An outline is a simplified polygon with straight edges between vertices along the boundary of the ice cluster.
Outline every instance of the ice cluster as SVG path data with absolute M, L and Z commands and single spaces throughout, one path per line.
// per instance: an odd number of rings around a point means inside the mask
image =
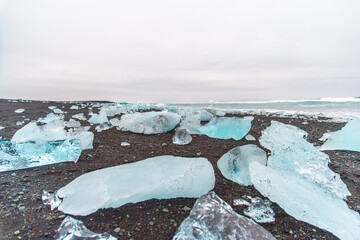
M 252 240 L 263 239 L 261 240 L 270 239 L 275 239 L 269 232 L 256 223 L 237 213 L 225 202 L 213 192 L 209 192 L 198 199 L 192 209 L 189 216 L 183 221 L 177 230 L 172 240 L 186 240 L 184 239 L 193 240 L 197 239 L 206 240 L 224 240 L 241 239 Z
M 352 120 L 345 125 L 341 130 L 331 133 L 327 133 L 325 137 L 327 140 L 320 148 L 320 150 L 344 150 L 355 151 L 360 152 L 360 118 L 357 118 Z
M 265 151 L 264 151 L 255 145 L 251 144 L 247 144 L 249 145 L 239 146 L 234 148 L 225 154 L 218 160 L 217 165 L 219 169 L 224 177 L 241 185 L 246 186 L 252 185 L 250 178 L 249 171 L 249 163 L 256 161 L 263 165 L 266 165 L 267 157 Z
M 208 192 L 214 187 L 215 181 L 214 171 L 210 162 L 204 158 L 189 158 L 169 156 L 159 156 L 136 162 L 103 169 L 87 173 L 82 175 L 57 191 L 55 197 L 59 197 L 62 201 L 58 208 L 59 210 L 72 215 L 87 215 L 96 211 L 101 208 L 119 207 L 127 203 L 134 203 L 154 198 L 165 199 L 180 197 L 198 197 Z M 54 201 L 48 200 L 49 203 Z
M 232 139 L 238 140 L 242 139 L 250 130 L 251 126 L 251 122 L 253 119 L 253 117 L 237 118 L 239 117 L 219 117 L 215 118 L 212 118 L 208 124 L 197 129 L 202 133 L 212 138 L 225 139 L 229 139 L 234 138 Z
M 163 112 L 148 112 L 140 113 L 126 114 L 122 116 L 120 121 L 119 128 L 124 131 L 130 131 L 136 133 L 149 134 L 153 134 L 164 133 L 170 131 L 175 128 L 175 127 L 180 121 L 180 116 L 177 114 L 169 112 Z

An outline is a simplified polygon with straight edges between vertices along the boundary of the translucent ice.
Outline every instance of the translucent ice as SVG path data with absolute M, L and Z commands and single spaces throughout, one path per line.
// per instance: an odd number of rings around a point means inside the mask
M 251 125 L 252 117 L 241 118 L 235 117 L 218 117 L 210 120 L 210 122 L 204 126 L 200 127 L 198 130 L 202 133 L 208 136 L 213 138 L 224 139 L 228 139 L 232 138 L 236 140 L 240 140 L 250 131 Z
M 111 126 L 110 125 L 106 123 L 102 123 L 102 124 L 96 126 L 95 129 L 97 132 L 101 132 L 105 130 L 107 130 L 113 127 Z
M 94 133 L 86 131 L 83 132 L 75 135 L 74 138 L 78 140 L 81 148 L 81 150 L 92 149 L 93 149 L 93 147 Z
M 175 134 L 172 139 L 172 141 L 174 144 L 183 145 L 189 144 L 192 140 L 192 138 L 188 131 L 185 129 L 177 129 L 175 132 Z
M 267 201 L 269 200 L 264 200 L 258 197 L 254 197 L 256 198 L 251 198 L 251 203 L 248 208 L 244 209 L 244 214 L 250 217 L 254 220 L 259 223 L 264 223 L 271 222 L 275 221 L 275 214 L 271 207 L 271 202 Z
M 197 239 L 206 240 L 224 240 L 241 239 L 252 240 L 263 239 L 261 240 L 270 239 L 275 239 L 269 232 L 256 223 L 237 213 L 225 202 L 213 192 L 209 192 L 201 197 L 197 200 L 189 215 L 181 224 L 177 230 L 172 240 L 186 240 L 184 239 L 193 240 Z
M 107 233 L 99 234 L 93 232 L 89 230 L 85 227 L 84 223 L 71 217 L 67 216 L 63 221 L 61 225 L 57 231 L 57 233 L 54 238 L 56 240 L 81 240 L 79 239 L 86 240 L 116 240 L 116 238 L 112 236 Z
M 52 211 L 53 210 L 55 209 L 60 205 L 61 201 L 55 193 L 50 193 L 44 190 L 43 193 L 42 197 L 42 201 L 44 205 L 50 205 Z
M 83 113 L 78 113 L 80 114 L 76 114 L 71 117 L 76 119 L 80 120 L 85 121 L 87 120 Z
M 239 146 L 232 149 L 221 157 L 216 164 L 224 177 L 241 185 L 246 186 L 252 185 L 250 178 L 249 171 L 249 163 L 256 161 L 262 164 L 262 165 L 266 165 L 267 157 L 265 152 L 261 149 L 255 145 L 249 144 L 250 145 Z
M 58 209 L 66 213 L 74 215 L 87 215 L 96 211 L 101 208 L 118 207 L 131 202 L 135 203 L 153 198 L 166 199 L 180 197 L 198 197 L 206 193 L 214 187 L 215 180 L 214 171 L 210 162 L 204 158 L 188 158 L 169 156 L 160 156 L 141 161 L 98 170 L 82 175 L 57 191 L 57 196 L 63 200 Z
M 250 163 L 250 172 L 251 180 L 257 190 L 263 195 L 267 197 L 272 201 L 275 202 L 289 214 L 299 220 L 304 221 L 331 232 L 341 239 L 348 240 L 352 240 L 359 239 L 360 225 L 360 218 L 358 213 L 349 209 L 345 202 L 342 199 L 328 191 L 317 184 L 307 181 L 302 177 L 286 169 L 274 169 L 270 167 L 266 167 L 256 162 Z
M 196 114 L 188 114 L 181 120 L 180 127 L 177 129 L 183 129 L 187 130 L 190 134 L 202 134 L 198 129 L 201 127 L 200 116 Z
M 98 124 L 107 123 L 108 121 L 107 115 L 105 111 L 100 111 L 100 113 L 98 114 L 93 114 L 89 120 L 90 123 L 94 124 Z
M 242 199 L 234 199 L 233 201 L 233 205 L 238 206 L 239 205 L 243 205 L 248 206 L 251 204 L 247 201 Z
M 80 144 L 78 140 L 68 140 L 62 141 L 50 142 L 43 144 L 38 144 L 33 142 L 13 143 L 9 142 L 5 140 L 0 140 L 0 171 L 4 171 L 22 169 L 32 167 L 39 166 L 61 162 L 72 161 L 76 162 L 80 156 L 81 152 L 81 148 Z
M 333 193 L 341 198 L 345 198 L 350 194 L 345 184 L 341 180 L 340 175 L 331 171 L 328 167 L 329 157 L 325 154 L 316 149 L 313 145 L 305 140 L 306 132 L 294 126 L 281 123 L 276 121 L 272 121 L 270 126 L 264 130 L 260 139 L 260 144 L 271 151 L 271 156 L 269 156 L 267 165 L 273 169 L 284 170 L 300 177 L 310 182 L 318 185 L 322 188 Z
M 246 135 L 245 138 L 247 141 L 255 141 L 256 140 L 255 137 L 254 137 L 251 135 Z
M 119 127 L 124 131 L 129 131 L 137 133 L 149 134 L 153 134 L 164 133 L 170 131 L 175 128 L 175 127 L 180 121 L 180 116 L 176 114 L 168 112 L 146 112 L 142 113 L 127 114 L 122 116 L 120 122 Z
M 46 117 L 42 118 L 39 118 L 37 121 L 37 122 L 42 123 L 48 123 L 55 120 L 59 120 L 63 119 L 63 116 L 58 115 L 53 113 L 49 113 Z
M 77 121 L 73 119 L 71 119 L 67 122 L 65 122 L 65 126 L 70 128 L 74 128 L 74 127 L 76 128 L 81 126 L 80 122 Z
M 209 112 L 205 110 L 201 110 L 199 113 L 200 119 L 200 121 L 210 121 L 213 117 L 213 115 Z
M 24 109 L 19 109 L 15 110 L 15 113 L 22 113 L 26 110 Z
M 72 110 L 78 110 L 79 108 L 79 106 L 75 105 L 74 105 L 69 108 Z
M 360 117 L 349 122 L 339 131 L 331 133 L 327 133 L 327 141 L 319 148 L 322 150 L 347 150 L 360 152 Z

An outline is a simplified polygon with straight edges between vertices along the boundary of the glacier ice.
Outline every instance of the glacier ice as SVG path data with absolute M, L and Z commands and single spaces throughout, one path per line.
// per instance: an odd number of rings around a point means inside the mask
M 60 226 L 57 231 L 57 233 L 54 238 L 56 240 L 81 240 L 79 239 L 86 240 L 116 240 L 116 238 L 112 236 L 107 233 L 98 234 L 91 231 L 87 229 L 83 222 L 68 216 L 62 221 L 62 222 Z
M 172 139 L 172 141 L 174 144 L 183 145 L 189 144 L 192 140 L 192 138 L 188 131 L 185 129 L 177 129 L 175 132 L 175 134 Z
M 127 203 L 144 201 L 152 198 L 165 199 L 180 197 L 198 197 L 209 191 L 214 187 L 215 181 L 214 171 L 212 165 L 206 158 L 189 158 L 169 156 L 160 156 L 146 159 L 142 161 L 107 168 L 87 173 L 82 175 L 57 191 L 56 194 L 62 201 L 58 208 L 59 210 L 72 215 L 87 215 L 96 211 L 101 208 L 119 207 Z
M 113 119 L 109 119 L 111 120 L 109 121 L 112 126 L 119 126 L 120 122 L 120 119 L 116 118 L 111 118 Z
M 94 124 L 98 124 L 107 123 L 108 121 L 107 115 L 105 111 L 100 111 L 99 114 L 93 114 L 89 120 L 90 123 Z
M 97 132 L 101 132 L 109 129 L 113 127 L 111 126 L 107 123 L 103 123 L 101 124 L 96 126 L 95 129 Z
M 262 165 L 266 165 L 267 157 L 265 151 L 264 151 L 255 145 L 251 144 L 239 146 L 232 149 L 221 157 L 218 161 L 217 165 L 220 171 L 224 177 L 241 185 L 246 186 L 252 185 L 250 178 L 249 171 L 249 163 L 256 161 L 262 164 Z
M 93 149 L 93 147 L 94 133 L 86 131 L 82 132 L 73 136 L 73 138 L 78 140 L 81 148 L 81 150 L 92 149 Z
M 244 239 L 248 240 L 267 239 L 275 239 L 269 232 L 259 225 L 251 220 L 237 213 L 225 202 L 213 192 L 209 192 L 198 199 L 192 209 L 189 216 L 183 221 L 177 230 L 172 240 L 198 239 L 205 240 L 221 240 Z
M 188 131 L 191 134 L 203 134 L 198 130 L 201 126 L 200 117 L 199 115 L 189 114 L 182 118 L 182 119 L 178 128 L 180 131 L 180 129 L 184 129 Z
M 78 113 L 80 114 L 76 114 L 71 117 L 76 119 L 80 120 L 85 121 L 87 120 L 83 113 Z
M 202 133 L 213 138 L 224 139 L 228 139 L 232 138 L 236 140 L 242 139 L 250 130 L 251 126 L 251 122 L 253 119 L 253 117 L 237 118 L 239 117 L 218 117 L 211 119 L 209 123 L 197 129 Z
M 345 125 L 341 130 L 335 132 L 329 133 L 326 134 L 327 141 L 320 147 L 320 150 L 344 150 L 355 151 L 360 152 L 360 118 L 357 118 L 352 120 Z
M 121 130 L 126 131 L 130 131 L 135 133 L 152 134 L 164 133 L 170 131 L 175 128 L 175 127 L 180 121 L 180 116 L 177 114 L 169 112 L 146 112 L 142 113 L 137 113 L 122 115 L 119 126 Z
M 130 143 L 126 142 L 121 142 L 121 146 L 130 146 Z
M 16 113 L 22 113 L 26 110 L 21 108 L 20 109 L 16 109 L 15 112 Z
M 245 138 L 247 141 L 255 141 L 256 140 L 255 137 L 254 137 L 251 135 L 246 135 Z
M 237 206 L 242 205 L 248 206 L 251 204 L 247 201 L 242 199 L 234 199 L 233 201 L 233 205 Z
M 251 198 L 251 204 L 244 210 L 244 214 L 250 217 L 257 222 L 260 223 L 274 222 L 275 220 L 275 214 L 271 207 L 271 202 L 267 201 L 269 200 L 264 200 L 258 197 L 254 197 L 256 198 Z
M 271 156 L 268 157 L 267 165 L 274 169 L 285 170 L 310 182 L 318 185 L 326 190 L 335 194 L 341 198 L 345 198 L 350 194 L 346 186 L 342 181 L 339 175 L 331 171 L 328 167 L 329 157 L 325 154 L 316 149 L 313 145 L 305 140 L 306 132 L 294 126 L 281 123 L 276 121 L 272 121 L 270 126 L 263 131 L 259 140 L 261 145 L 271 151 Z
M 73 119 L 68 120 L 70 121 L 65 122 L 65 126 L 71 128 L 77 128 L 81 126 L 81 123 L 80 122 Z
M 331 232 L 341 239 L 348 240 L 352 240 L 359 239 L 360 225 L 360 217 L 358 213 L 349 209 L 346 203 L 339 197 L 318 185 L 312 182 L 306 181 L 303 177 L 285 169 L 275 169 L 271 167 L 266 167 L 256 162 L 250 163 L 250 174 L 251 180 L 257 190 L 263 195 L 269 198 L 272 202 L 276 202 L 281 207 L 289 214 L 299 220 L 304 221 Z
M 62 120 L 63 118 L 62 114 L 61 116 L 53 113 L 49 113 L 46 117 L 42 118 L 39 118 L 37 121 L 37 122 L 42 123 L 50 123 L 51 121 L 58 120 Z
M 46 192 L 48 191 L 43 190 L 42 199 L 43 204 L 46 205 L 50 205 L 52 211 L 53 210 L 55 209 L 60 205 L 61 201 L 58 196 L 54 193 Z
M 21 169 L 38 166 L 62 162 L 71 161 L 76 162 L 80 156 L 81 152 L 81 148 L 80 144 L 78 140 L 69 140 L 50 142 L 43 144 L 39 144 L 32 142 L 12 143 L 8 141 L 4 140 L 0 140 L 0 172 L 5 171 Z
M 78 110 L 79 108 L 79 106 L 75 105 L 74 105 L 69 108 L 72 110 Z

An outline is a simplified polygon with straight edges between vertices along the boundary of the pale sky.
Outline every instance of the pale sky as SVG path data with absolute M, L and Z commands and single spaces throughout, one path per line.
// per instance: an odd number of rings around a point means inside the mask
M 289 99 L 360 96 L 360 0 L 354 0 L 150 0 L 0 0 L 0 98 L 16 98 L 46 100 L 105 100 L 137 102 L 191 102 Z

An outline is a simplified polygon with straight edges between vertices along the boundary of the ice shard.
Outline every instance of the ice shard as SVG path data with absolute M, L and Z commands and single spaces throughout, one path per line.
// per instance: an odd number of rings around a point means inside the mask
M 269 232 L 256 223 L 237 213 L 225 202 L 213 192 L 209 192 L 198 199 L 192 209 L 189 216 L 183 221 L 177 230 L 172 240 L 200 240 L 228 240 L 237 239 L 256 240 L 260 239 L 264 240 L 269 239 L 275 239 Z
M 344 150 L 355 151 L 360 152 L 360 118 L 357 118 L 352 120 L 345 125 L 341 130 L 334 132 L 325 134 L 327 135 L 327 140 L 320 148 L 320 150 Z
M 264 200 L 258 197 L 254 197 L 256 198 L 251 198 L 251 204 L 244 210 L 244 214 L 250 217 L 257 222 L 260 223 L 274 222 L 275 220 L 275 214 L 271 207 L 271 202 L 267 201 L 269 200 Z
M 318 185 L 325 190 L 333 193 L 341 198 L 345 198 L 350 194 L 346 186 L 342 181 L 339 175 L 331 171 L 328 167 L 329 157 L 317 149 L 310 143 L 305 140 L 306 132 L 294 126 L 281 123 L 276 121 L 272 121 L 270 126 L 263 131 L 259 140 L 261 145 L 271 151 L 271 156 L 268 157 L 267 165 L 273 169 L 283 170 L 300 177 L 307 181 Z
M 120 122 L 119 127 L 124 131 L 128 131 L 136 133 L 150 134 L 154 134 L 163 133 L 170 131 L 175 128 L 175 127 L 180 121 L 180 115 L 169 112 L 145 112 L 141 113 L 127 114 L 122 116 Z
M 183 145 L 189 144 L 192 140 L 192 138 L 188 131 L 185 129 L 177 129 L 175 132 L 175 134 L 172 139 L 172 141 L 174 144 Z
M 87 215 L 92 213 L 101 208 L 119 207 L 127 203 L 134 203 L 147 200 L 152 198 L 165 199 L 180 197 L 198 197 L 208 192 L 214 187 L 215 179 L 213 168 L 210 162 L 204 158 L 189 158 L 169 156 L 159 156 L 136 162 L 103 169 L 84 174 L 74 180 L 56 192 L 57 195 L 62 201 L 58 208 L 59 210 L 72 215 Z
M 80 156 L 81 152 L 81 148 L 79 140 L 66 140 L 62 141 L 50 142 L 43 144 L 39 144 L 32 142 L 14 143 L 4 140 L 0 140 L 0 172 L 2 171 L 15 170 L 39 166 L 56 163 L 63 162 L 71 161 L 76 162 Z
M 281 207 L 290 215 L 294 217 L 298 220 L 304 221 L 323 229 L 327 230 L 343 240 L 358 240 L 360 231 L 360 218 L 358 213 L 349 209 L 346 203 L 340 198 L 326 189 L 315 183 L 307 181 L 303 177 L 285 169 L 275 169 L 270 167 L 266 167 L 256 162 L 250 163 L 250 172 L 251 180 L 257 190 L 263 195 L 269 198 L 272 202 L 276 202 Z
M 263 165 L 266 165 L 267 157 L 265 151 L 264 151 L 255 145 L 251 144 L 247 144 L 249 145 L 239 146 L 234 148 L 225 154 L 218 160 L 217 165 L 219 169 L 224 177 L 241 185 L 246 186 L 252 185 L 250 178 L 249 171 L 249 163 L 256 161 Z
M 91 231 L 87 229 L 83 222 L 68 216 L 62 221 L 62 222 L 54 238 L 56 240 L 110 240 L 116 240 L 116 238 L 112 236 L 107 233 L 98 234 Z
M 218 117 L 211 119 L 209 123 L 197 129 L 202 133 L 212 138 L 225 139 L 229 139 L 234 138 L 232 139 L 238 140 L 242 139 L 250 130 L 251 126 L 251 122 L 253 119 L 253 117 L 237 118 L 239 117 Z

